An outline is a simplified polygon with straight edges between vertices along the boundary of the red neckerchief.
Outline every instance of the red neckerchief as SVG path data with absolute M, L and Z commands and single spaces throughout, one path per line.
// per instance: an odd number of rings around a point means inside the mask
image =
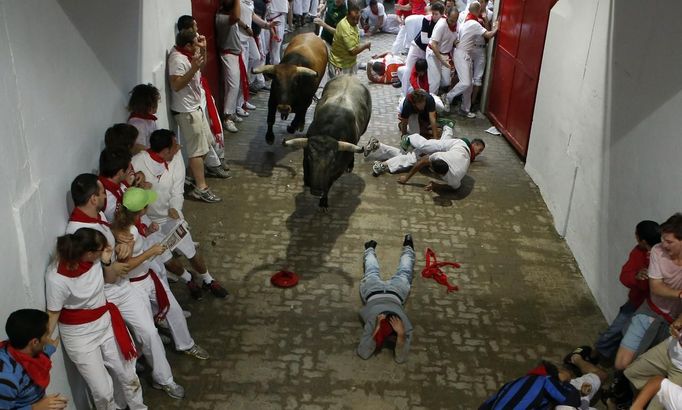
M 187 57 L 189 60 L 191 62 L 194 56 L 193 53 L 192 53 L 188 51 L 183 48 L 179 48 L 176 46 L 175 45 L 175 50 L 181 54 Z
M 97 218 L 93 218 L 89 216 L 83 211 L 77 207 L 72 212 L 70 216 L 69 221 L 79 222 L 84 223 L 93 223 L 103 225 L 109 227 L 111 226 L 107 221 L 103 220 L 99 214 Z
M 70 278 L 74 278 L 78 277 L 87 272 L 92 268 L 94 262 L 87 262 L 79 261 L 75 269 L 69 269 L 68 262 L 60 260 L 57 267 L 57 273 Z
M 475 160 L 476 154 L 471 143 L 468 143 L 467 145 L 469 149 L 470 155 L 470 162 L 472 162 Z
M 451 285 L 448 281 L 448 277 L 441 269 L 441 267 L 450 266 L 456 268 L 461 267 L 457 262 L 438 262 L 434 251 L 427 247 L 425 254 L 426 265 L 421 274 L 425 278 L 433 278 L 438 283 L 447 287 L 447 292 L 457 291 L 460 289 L 455 285 Z
M 446 23 L 451 32 L 455 32 L 456 31 L 457 23 L 456 21 L 452 26 L 447 22 L 447 20 L 446 19 Z
M 14 360 L 20 364 L 33 383 L 40 387 L 41 389 L 45 389 L 49 385 L 50 377 L 50 370 L 52 366 L 52 363 L 49 357 L 43 352 L 41 352 L 35 357 L 26 354 L 12 347 L 7 341 L 0 342 L 0 348 L 6 348 L 9 354 Z
M 476 16 L 470 12 L 466 15 L 465 22 L 470 20 L 474 20 L 478 22 L 479 24 L 484 25 L 484 23 L 483 19 Z
M 377 349 L 381 348 L 386 338 L 392 334 L 394 330 L 387 319 L 382 319 L 380 322 L 378 331 L 374 336 L 375 344 Z
M 144 237 L 147 237 L 147 232 L 148 226 L 146 225 L 142 222 L 140 217 L 138 216 L 135 221 L 135 225 L 140 235 Z
M 99 176 L 98 179 L 102 184 L 106 191 L 110 192 L 116 198 L 117 206 L 122 203 L 123 196 L 123 192 L 121 189 L 120 184 L 116 183 L 110 179 L 105 177 Z
M 166 170 L 168 170 L 168 164 L 159 154 L 155 152 L 150 149 L 146 150 L 149 155 L 151 159 L 160 164 L 163 164 Z
M 151 120 L 156 121 L 157 119 L 158 118 L 154 115 L 149 113 L 142 113 L 132 112 L 129 116 L 128 120 L 132 119 L 133 118 L 138 118 L 146 120 Z

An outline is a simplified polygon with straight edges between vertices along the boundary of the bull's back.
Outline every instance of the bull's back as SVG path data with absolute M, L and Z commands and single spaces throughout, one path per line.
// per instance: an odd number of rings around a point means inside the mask
M 347 75 L 341 75 L 333 79 L 326 84 L 320 100 L 317 104 L 314 118 L 309 130 L 322 130 L 334 126 L 337 133 L 339 127 L 350 126 L 352 122 L 354 127 L 342 133 L 353 137 L 349 142 L 356 143 L 367 128 L 370 119 L 372 107 L 370 91 L 353 76 Z
M 282 58 L 281 63 L 288 64 L 292 64 L 309 68 L 318 73 L 318 85 L 324 75 L 327 65 L 327 48 L 324 41 L 313 33 L 303 33 L 295 36 L 289 43 Z

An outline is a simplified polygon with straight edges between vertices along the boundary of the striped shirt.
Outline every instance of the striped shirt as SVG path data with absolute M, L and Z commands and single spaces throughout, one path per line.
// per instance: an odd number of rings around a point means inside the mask
M 568 382 L 564 383 L 554 377 L 537 375 L 527 375 L 504 385 L 498 392 L 483 403 L 478 410 L 503 410 L 548 409 L 560 405 L 579 407 L 581 403 L 579 391 L 572 386 Z
M 0 348 L 0 409 L 21 410 L 30 410 L 33 404 L 43 398 L 45 394 L 45 390 L 33 383 L 32 381 L 21 365 L 11 357 L 6 348 Z M 45 344 L 44 351 L 49 357 L 55 352 L 56 348 L 50 344 Z

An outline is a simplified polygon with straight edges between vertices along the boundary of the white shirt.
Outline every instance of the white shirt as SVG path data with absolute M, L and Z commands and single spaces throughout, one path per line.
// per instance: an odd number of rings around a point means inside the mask
M 459 188 L 462 179 L 466 174 L 470 161 L 470 155 L 469 150 L 465 142 L 459 139 L 454 139 L 455 142 L 451 148 L 445 152 L 437 152 L 428 156 L 431 161 L 438 159 L 445 161 L 449 168 L 447 173 L 442 178 L 448 185 L 455 189 Z
M 201 95 L 200 70 L 197 71 L 187 85 L 179 91 L 174 91 L 171 86 L 171 110 L 177 112 L 190 112 L 195 111 L 200 107 L 201 99 Z M 191 64 L 188 58 L 173 48 L 168 58 L 168 71 L 170 76 L 182 76 L 191 70 Z
M 181 212 L 184 202 L 184 185 L 185 173 L 184 162 L 179 151 L 168 165 L 168 170 L 164 165 L 153 160 L 145 150 L 133 156 L 132 161 L 133 168 L 137 171 L 141 171 L 145 175 L 146 181 L 152 183 L 152 188 L 157 194 L 157 200 L 148 206 L 147 214 L 151 220 L 160 224 L 168 220 L 168 212 L 171 207 Z
M 145 250 L 145 238 L 139 232 L 136 226 L 132 225 L 129 230 L 133 237 L 134 243 L 132 252 L 132 256 L 136 257 L 142 254 Z M 145 275 L 150 268 L 150 261 L 146 260 L 139 265 L 135 268 L 130 270 L 127 275 L 128 278 L 134 278 Z
M 289 4 L 287 0 L 271 0 L 266 3 L 266 17 L 269 19 L 273 18 L 282 12 L 285 16 L 288 12 L 288 8 Z
M 369 26 L 378 29 L 382 28 L 378 25 L 378 17 L 384 17 L 384 23 L 386 15 L 384 5 L 381 3 L 377 3 L 378 15 L 374 15 L 369 6 L 362 9 L 361 16 L 363 20 L 368 20 Z
M 48 310 L 57 312 L 63 309 L 95 309 L 107 304 L 103 290 L 104 284 L 102 267 L 98 260 L 93 265 L 90 270 L 75 278 L 71 278 L 58 273 L 56 263 L 49 268 L 46 277 L 46 305 Z M 85 352 L 97 349 L 108 336 L 107 332 L 111 324 L 110 314 L 107 312 L 95 321 L 80 325 L 68 325 L 59 323 L 60 334 L 67 350 Z
M 253 0 L 241 0 L 240 9 L 240 21 L 245 24 L 249 27 L 251 27 L 253 18 L 254 6 Z M 244 42 L 248 41 L 249 35 L 245 31 L 240 28 L 238 33 L 241 41 Z
M 581 405 L 578 409 L 585 410 L 590 409 L 590 402 L 594 396 L 599 390 L 601 386 L 601 381 L 598 376 L 592 373 L 587 373 L 581 376 L 570 380 L 570 384 L 578 390 L 581 394 Z M 582 391 L 581 389 L 583 384 L 587 384 L 591 386 L 591 392 L 586 396 L 582 396 Z
M 103 211 L 107 221 L 111 221 L 113 222 L 118 204 L 116 196 L 111 192 L 105 188 L 106 198 L 106 203 L 105 208 Z M 120 184 L 121 192 L 125 192 L 127 188 L 124 184 Z
M 436 24 L 433 31 L 430 41 L 438 43 L 438 47 L 442 55 L 443 54 L 448 54 L 452 51 L 454 43 L 457 38 L 457 31 L 451 31 L 447 23 L 447 18 L 441 18 Z
M 141 118 L 133 117 L 128 120 L 128 124 L 132 125 L 136 127 L 138 131 L 138 136 L 136 140 L 136 144 L 142 145 L 148 148 L 149 146 L 149 139 L 151 134 L 158 129 L 158 126 L 156 120 L 149 120 Z
M 477 20 L 469 20 L 460 25 L 458 30 L 459 34 L 459 38 L 456 50 L 468 53 L 476 48 L 476 44 L 480 44 L 481 39 L 483 38 L 483 34 L 487 31 Z M 484 39 L 482 43 L 485 43 Z

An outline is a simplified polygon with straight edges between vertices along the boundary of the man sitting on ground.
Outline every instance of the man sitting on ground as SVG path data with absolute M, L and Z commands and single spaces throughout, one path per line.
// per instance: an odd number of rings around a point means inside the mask
M 56 410 L 65 409 L 68 404 L 68 399 L 62 395 L 57 393 L 46 396 L 45 392 L 50 380 L 50 370 L 52 365 L 50 357 L 56 350 L 59 341 L 49 339 L 48 326 L 48 314 L 42 311 L 33 309 L 21 309 L 10 314 L 6 322 L 5 331 L 9 340 L 0 343 L 0 409 L 15 409 Z
M 436 99 L 425 90 L 417 89 L 407 94 L 406 98 L 401 103 L 399 111 L 399 122 L 398 127 L 402 135 L 417 133 L 427 138 L 440 139 L 440 131 L 437 126 L 437 104 Z
M 400 30 L 400 18 L 395 14 L 386 14 L 385 11 L 384 5 L 376 0 L 370 0 L 368 6 L 361 10 L 361 24 L 366 35 L 371 35 L 380 32 L 392 34 L 398 34 Z
M 364 359 L 368 359 L 376 352 L 389 343 L 394 344 L 395 362 L 400 363 L 405 363 L 411 344 L 413 327 L 404 310 L 404 304 L 410 292 L 413 275 L 415 256 L 413 241 L 411 235 L 407 234 L 404 239 L 402 252 L 398 270 L 388 281 L 381 279 L 379 265 L 376 255 L 377 241 L 371 240 L 365 243 L 364 262 L 364 272 L 360 287 L 360 295 L 364 306 L 360 312 L 364 327 L 360 342 L 357 348 L 357 354 Z

